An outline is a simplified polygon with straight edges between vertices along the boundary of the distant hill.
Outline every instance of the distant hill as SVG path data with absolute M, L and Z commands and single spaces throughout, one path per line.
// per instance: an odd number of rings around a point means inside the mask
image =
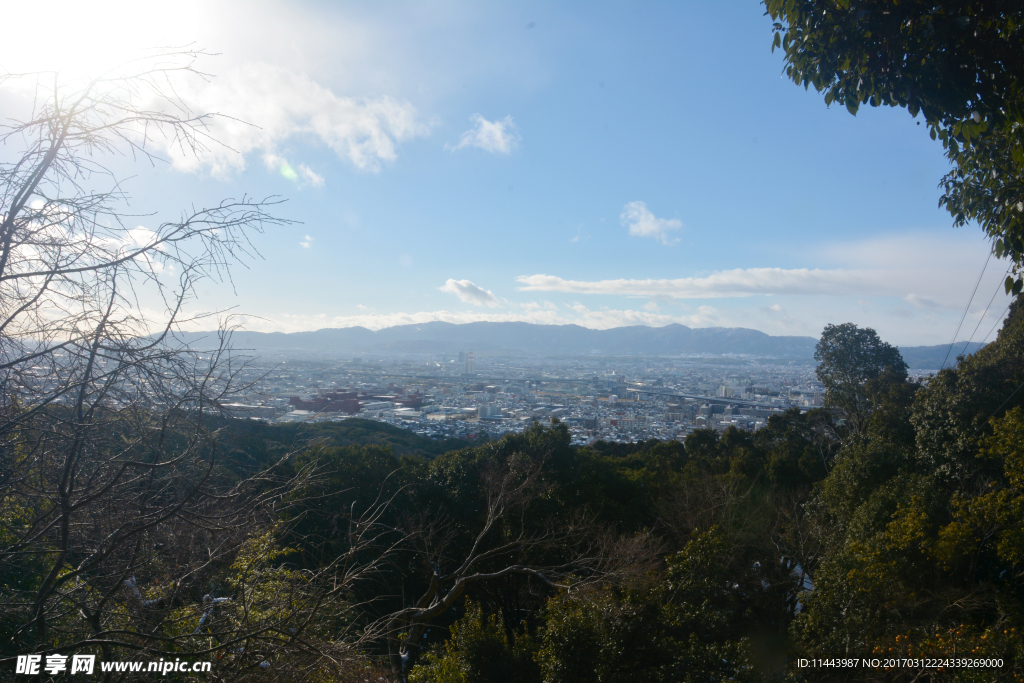
M 757 330 L 742 328 L 692 328 L 676 324 L 660 327 L 632 326 L 597 331 L 576 325 L 541 325 L 513 322 L 504 323 L 484 322 L 461 324 L 431 322 L 422 324 L 389 327 L 375 332 L 361 327 L 323 329 L 311 332 L 279 333 L 237 332 L 233 337 L 234 347 L 270 351 L 296 351 L 331 354 L 367 351 L 416 352 L 442 353 L 472 350 L 477 353 L 506 352 L 549 355 L 679 355 L 694 354 L 723 355 L 732 354 L 785 359 L 810 359 L 817 341 L 812 337 L 771 336 Z M 210 334 L 186 334 L 186 341 L 193 341 Z
M 899 349 L 908 366 L 913 369 L 940 369 L 945 360 L 946 367 L 956 367 L 956 357 L 961 354 L 966 355 L 972 355 L 985 345 L 977 342 L 971 342 L 965 345 L 962 341 L 953 344 L 951 350 L 949 344 L 931 346 L 903 347 Z
M 773 336 L 749 328 L 692 328 L 677 324 L 660 327 L 633 326 L 596 330 L 574 325 L 541 325 L 517 322 L 481 322 L 462 324 L 432 322 L 397 326 L 374 331 L 362 327 L 330 328 L 307 332 L 285 333 L 235 332 L 232 345 L 238 349 L 283 353 L 292 352 L 330 355 L 366 352 L 415 353 L 445 353 L 471 350 L 478 354 L 509 353 L 536 355 L 618 355 L 657 356 L 702 355 L 714 356 L 737 355 L 790 360 L 811 360 L 818 340 L 808 336 Z M 902 347 L 900 351 L 911 368 L 938 369 L 947 350 L 947 345 L 919 347 Z M 189 344 L 211 337 L 211 333 L 191 333 L 183 336 Z M 982 345 L 972 342 L 967 353 L 975 352 Z M 950 360 L 963 348 L 961 344 L 954 347 Z

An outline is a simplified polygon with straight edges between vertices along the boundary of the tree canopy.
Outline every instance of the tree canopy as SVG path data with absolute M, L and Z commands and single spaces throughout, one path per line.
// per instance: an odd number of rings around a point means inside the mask
M 767 12 L 775 22 L 773 49 L 783 49 L 786 75 L 796 83 L 822 91 L 826 104 L 840 103 L 855 115 L 861 105 L 905 107 L 913 117 L 921 116 L 933 138 L 941 140 L 954 167 L 940 182 L 944 193 L 939 202 L 952 213 L 957 227 L 975 220 L 991 238 L 996 256 L 1008 256 L 1014 263 L 1016 278 L 1007 277 L 1007 290 L 1019 294 L 1024 284 L 1019 276 L 1024 259 L 1024 56 L 1024 4 L 1010 0 L 958 0 L 938 3 L 921 0 L 765 0 Z
M 880 379 L 884 379 L 886 383 L 903 382 L 907 377 L 907 365 L 896 348 L 881 340 L 872 328 L 858 328 L 853 322 L 837 325 L 827 324 L 817 345 L 814 357 L 819 363 L 816 373 L 826 389 L 825 402 L 827 406 L 842 408 L 849 416 L 858 421 L 863 420 L 871 410 L 868 400 L 869 390 L 874 389 Z

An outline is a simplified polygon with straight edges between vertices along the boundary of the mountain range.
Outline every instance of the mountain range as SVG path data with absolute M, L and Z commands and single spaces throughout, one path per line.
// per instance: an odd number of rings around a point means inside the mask
M 431 322 L 390 327 L 375 331 L 363 327 L 329 328 L 306 332 L 284 333 L 234 332 L 231 344 L 237 349 L 279 353 L 293 352 L 329 355 L 365 352 L 418 353 L 453 353 L 464 350 L 491 355 L 498 353 L 571 356 L 582 355 L 687 356 L 718 356 L 737 355 L 789 360 L 811 360 L 818 340 L 808 336 L 773 336 L 748 328 L 692 328 L 677 324 L 661 327 L 631 326 L 600 330 L 573 325 L 544 325 L 516 322 L 480 322 L 461 324 Z M 948 351 L 949 345 L 900 348 L 910 368 L 938 368 Z M 213 333 L 188 333 L 180 336 L 189 344 L 213 337 Z M 958 343 L 949 354 L 951 363 L 964 347 Z M 974 353 L 982 344 L 970 343 L 966 353 Z

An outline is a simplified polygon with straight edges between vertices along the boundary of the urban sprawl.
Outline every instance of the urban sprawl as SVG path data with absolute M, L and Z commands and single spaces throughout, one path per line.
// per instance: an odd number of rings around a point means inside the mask
M 251 392 L 238 402 L 226 404 L 223 410 L 230 416 L 275 422 L 337 421 L 356 417 L 389 423 L 435 439 L 492 439 L 557 420 L 568 427 L 577 445 L 598 440 L 628 442 L 650 439 L 682 439 L 696 429 L 709 428 L 722 432 L 730 427 L 757 432 L 771 416 L 796 407 L 803 412 L 822 405 L 824 389 L 814 374 L 814 364 L 783 363 L 747 358 L 544 358 L 473 357 L 472 351 L 428 357 L 357 357 L 344 360 L 263 358 L 250 369 L 255 374 Z

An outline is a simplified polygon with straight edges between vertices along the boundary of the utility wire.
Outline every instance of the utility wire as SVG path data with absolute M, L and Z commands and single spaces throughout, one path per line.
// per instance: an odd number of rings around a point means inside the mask
M 995 322 L 986 335 L 982 338 L 982 342 L 989 337 L 998 325 L 1003 319 L 1011 304 L 1008 304 L 1001 315 L 997 317 Z
M 1000 291 L 1004 289 L 1004 285 L 1001 279 L 997 284 L 997 287 L 984 310 L 974 330 L 966 342 L 962 351 L 961 350 L 961 355 L 965 354 L 974 336 L 978 330 L 994 300 Z M 1011 272 L 1009 266 L 1006 272 L 1007 273 Z
M 942 364 L 940 370 L 944 368 L 950 352 L 955 343 L 956 337 L 960 330 L 964 320 L 982 279 L 992 255 L 991 249 L 987 257 L 981 273 L 975 286 L 971 296 L 963 313 L 960 322 L 957 327 Z
M 977 426 L 971 436 L 972 439 L 983 426 L 987 424 L 1024 386 L 1023 381 L 1003 402 L 992 414 Z M 1012 304 L 1013 300 L 1004 309 L 1002 314 L 997 318 L 995 323 L 982 340 L 983 341 L 988 338 L 1002 319 Z
M 987 424 L 1023 387 L 1024 389 L 1024 382 L 1022 382 L 993 413 L 976 427 L 970 438 L 973 438 L 983 426 Z

